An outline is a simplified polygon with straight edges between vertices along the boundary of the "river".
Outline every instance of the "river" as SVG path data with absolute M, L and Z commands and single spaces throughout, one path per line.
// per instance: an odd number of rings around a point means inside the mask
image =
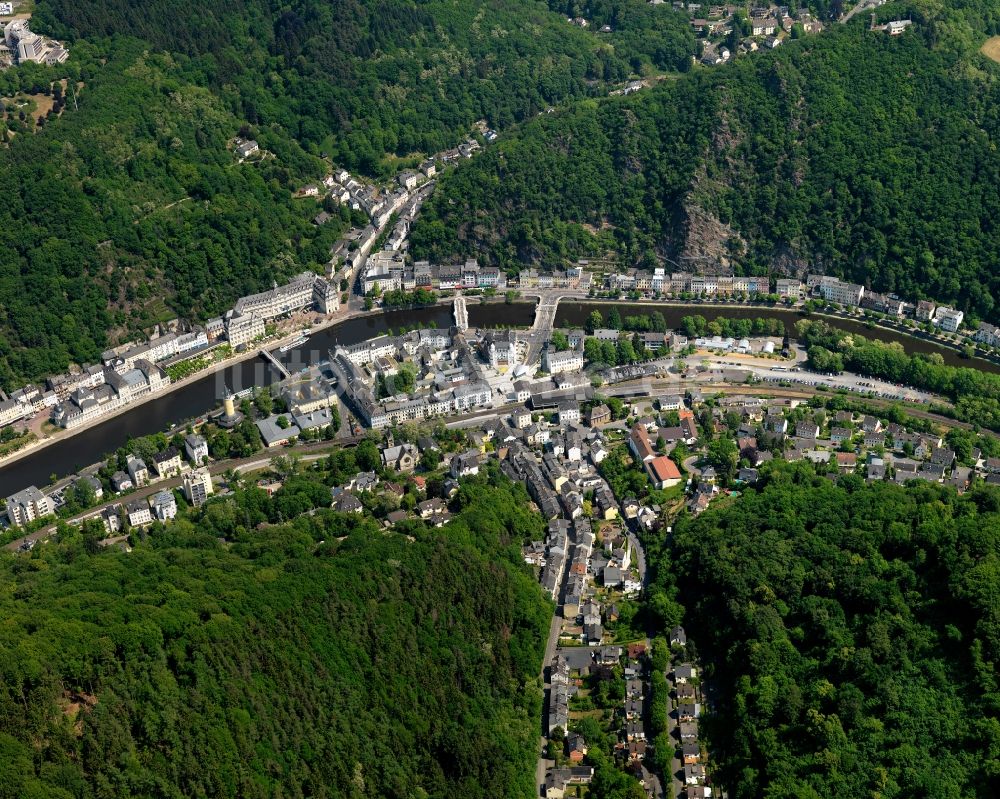
M 0 496 L 7 496 L 32 484 L 44 487 L 53 473 L 61 478 L 93 463 L 125 444 L 131 438 L 151 434 L 202 416 L 219 407 L 227 389 L 235 391 L 276 381 L 280 375 L 260 358 L 253 358 L 193 381 L 173 391 L 50 446 L 38 450 L 0 469 Z M 434 307 L 393 311 L 352 319 L 315 333 L 306 344 L 278 356 L 293 373 L 304 366 L 326 359 L 328 351 L 338 343 L 351 344 L 391 331 L 398 332 L 404 327 L 449 327 L 452 323 L 451 306 L 438 305 Z M 699 314 L 710 320 L 719 317 L 739 318 L 768 317 L 781 319 L 790 333 L 801 314 L 785 308 L 732 306 L 627 305 L 615 304 L 622 315 L 662 312 L 669 329 L 678 328 L 684 315 Z M 837 319 L 832 324 L 864 335 L 902 343 L 909 352 L 940 353 L 951 366 L 974 366 L 989 371 L 1000 372 L 1000 367 L 989 362 L 964 360 L 958 353 L 930 342 L 885 330 L 869 330 L 863 323 Z M 482 305 L 469 302 L 470 325 L 481 327 L 529 327 L 534 317 L 533 305 L 527 303 Z M 561 326 L 582 326 L 595 308 L 607 316 L 612 303 L 563 302 L 559 306 L 556 323 Z

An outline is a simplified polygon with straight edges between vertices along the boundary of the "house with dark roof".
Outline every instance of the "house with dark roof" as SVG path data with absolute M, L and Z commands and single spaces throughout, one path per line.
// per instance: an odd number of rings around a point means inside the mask
M 163 451 L 154 455 L 152 459 L 154 469 L 159 477 L 164 478 L 176 475 L 180 473 L 182 466 L 181 456 L 179 451 L 175 447 L 171 446 Z

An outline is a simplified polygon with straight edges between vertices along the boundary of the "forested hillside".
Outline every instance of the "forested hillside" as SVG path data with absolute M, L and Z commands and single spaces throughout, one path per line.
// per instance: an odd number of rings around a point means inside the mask
M 960 498 L 950 488 L 922 483 L 905 489 L 885 482 L 868 485 L 858 476 L 841 477 L 836 485 L 807 467 L 784 465 L 771 472 L 763 489 L 679 523 L 668 546 L 655 557 L 660 608 L 671 617 L 669 596 L 684 604 L 684 625 L 706 664 L 715 708 L 703 723 L 719 782 L 734 799 L 830 799 L 847 796 L 988 798 L 1000 795 L 1000 724 L 996 664 L 1000 654 L 1000 571 L 1000 491 L 981 487 Z
M 890 37 L 854 23 L 710 70 L 703 69 L 627 98 L 612 98 L 535 121 L 444 181 L 414 231 L 415 256 L 439 257 L 485 252 L 509 270 L 530 262 L 551 264 L 608 250 L 621 254 L 626 264 L 655 264 L 658 257 L 710 256 L 751 271 L 821 269 L 850 277 L 877 289 L 952 302 L 983 317 L 997 318 L 1000 186 L 1000 70 L 974 49 L 997 24 L 997 10 L 983 3 L 957 12 L 912 10 L 915 26 L 902 37 Z M 888 6 L 879 12 L 884 19 L 907 14 L 906 7 Z
M 97 0 L 88 4 L 69 0 L 43 0 L 38 15 L 52 31 L 71 39 L 123 35 L 138 36 L 155 48 L 191 55 L 190 69 L 222 95 L 232 110 L 252 123 L 278 124 L 304 144 L 319 146 L 343 166 L 378 172 L 386 154 L 433 153 L 454 145 L 480 117 L 500 129 L 569 98 L 604 92 L 603 81 L 620 81 L 645 68 L 675 69 L 688 63 L 695 43 L 686 17 L 668 8 L 650 9 L 640 0 L 616 3 L 627 29 L 604 38 L 569 24 L 565 17 L 532 0 L 473 0 L 457 3 L 446 0 L 347 0 L 340 2 L 253 0 L 204 0 L 194 5 L 183 0 Z
M 289 186 L 320 171 L 321 164 L 280 131 L 260 130 L 257 138 L 277 157 L 239 166 L 227 144 L 243 125 L 211 92 L 186 80 L 171 57 L 144 53 L 141 43 L 121 41 L 98 47 L 77 43 L 72 60 L 56 69 L 10 70 L 0 80 L 4 95 L 46 84 L 63 73 L 68 77 L 67 106 L 37 133 L 22 129 L 0 153 L 0 174 L 4 176 L 5 200 L 0 209 L 0 383 L 10 390 L 21 381 L 63 371 L 69 362 L 93 362 L 109 343 L 179 314 L 202 319 L 229 308 L 235 298 L 329 259 L 328 248 L 345 223 L 336 221 L 319 230 L 308 223 L 316 204 L 294 205 Z
M 375 175 L 392 176 L 400 166 L 455 145 L 480 118 L 501 129 L 568 99 L 601 94 L 632 75 L 684 66 L 695 45 L 685 17 L 669 8 L 650 9 L 640 0 L 626 0 L 621 30 L 603 37 L 572 25 L 563 16 L 532 0 L 480 0 L 468 3 L 361 0 L 323 4 L 312 0 L 218 2 L 103 0 L 87 3 L 40 0 L 31 25 L 70 42 L 71 58 L 54 69 L 27 64 L 0 74 L 0 97 L 8 114 L 0 129 L 0 169 L 6 190 L 0 254 L 0 382 L 7 390 L 65 369 L 70 362 L 93 362 L 104 348 L 176 315 L 200 321 L 227 308 L 236 297 L 326 262 L 349 213 L 318 230 L 309 224 L 316 203 L 292 201 L 291 191 L 329 169 L 319 158 Z M 240 130 L 258 139 L 269 155 L 256 164 L 237 165 L 228 144 Z M 36 121 L 15 104 L 23 94 L 55 107 Z
M 127 553 L 94 550 L 76 533 L 32 556 L 0 556 L 0 796 L 20 799 L 110 797 L 439 797 L 531 797 L 540 696 L 535 686 L 550 610 L 519 558 L 518 544 L 542 529 L 520 486 L 466 484 L 458 517 L 442 530 L 413 525 L 411 536 L 384 533 L 374 521 L 323 510 L 280 524 L 267 523 L 297 504 L 306 509 L 315 503 L 296 492 L 329 492 L 325 486 L 292 481 L 272 500 L 255 487 L 214 505 L 197 522 L 179 520 Z

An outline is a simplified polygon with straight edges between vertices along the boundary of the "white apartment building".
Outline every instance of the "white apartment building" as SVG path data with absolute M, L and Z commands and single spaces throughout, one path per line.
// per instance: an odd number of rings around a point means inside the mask
M 793 300 L 797 300 L 801 298 L 803 286 L 801 281 L 797 279 L 778 279 L 776 282 L 776 294 L 781 298 L 789 298 Z
M 1000 346 L 1000 328 L 991 324 L 985 322 L 981 322 L 979 328 L 976 332 L 974 337 L 976 341 L 990 347 L 996 347 Z
M 226 320 L 226 335 L 231 347 L 235 348 L 249 343 L 263 336 L 265 332 L 263 318 L 254 312 L 246 315 L 231 314 Z
M 819 291 L 824 300 L 847 306 L 855 306 L 859 305 L 864 294 L 864 287 L 858 284 L 848 283 L 829 276 L 823 276 L 819 284 Z
M 583 353 L 576 350 L 568 350 L 559 352 L 551 348 L 545 350 L 543 357 L 543 368 L 551 374 L 557 374 L 565 372 L 578 371 L 583 369 L 584 365 Z
M 11 424 L 31 415 L 34 411 L 30 405 L 11 399 L 0 403 L 0 427 Z
M 201 506 L 213 492 L 212 476 L 206 468 L 189 471 L 185 474 L 183 480 L 183 487 L 184 493 L 190 503 L 195 507 Z
M 961 325 L 964 318 L 964 312 L 945 306 L 940 306 L 935 310 L 934 323 L 940 327 L 943 331 L 950 332 L 957 332 Z
M 386 336 L 382 336 L 344 348 L 341 348 L 349 361 L 357 365 L 364 365 L 372 362 L 378 358 L 394 356 L 397 350 L 396 339 Z
M 363 283 L 363 292 L 368 295 L 377 290 L 382 293 L 389 291 L 399 291 L 402 287 L 402 272 L 397 275 L 387 271 L 369 271 L 365 276 Z
M 35 486 L 29 487 L 12 495 L 7 498 L 7 514 L 11 524 L 17 526 L 25 526 L 35 519 L 50 515 L 55 512 L 52 500 Z

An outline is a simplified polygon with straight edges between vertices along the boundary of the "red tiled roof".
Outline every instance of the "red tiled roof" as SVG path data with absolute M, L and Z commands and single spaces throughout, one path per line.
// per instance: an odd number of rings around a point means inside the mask
M 648 467 L 651 473 L 658 482 L 663 482 L 669 480 L 680 479 L 681 476 L 677 466 L 671 459 L 666 456 L 660 456 L 649 462 Z
M 633 447 L 641 461 L 654 454 L 647 431 L 642 425 L 637 424 L 632 428 L 631 436 Z

